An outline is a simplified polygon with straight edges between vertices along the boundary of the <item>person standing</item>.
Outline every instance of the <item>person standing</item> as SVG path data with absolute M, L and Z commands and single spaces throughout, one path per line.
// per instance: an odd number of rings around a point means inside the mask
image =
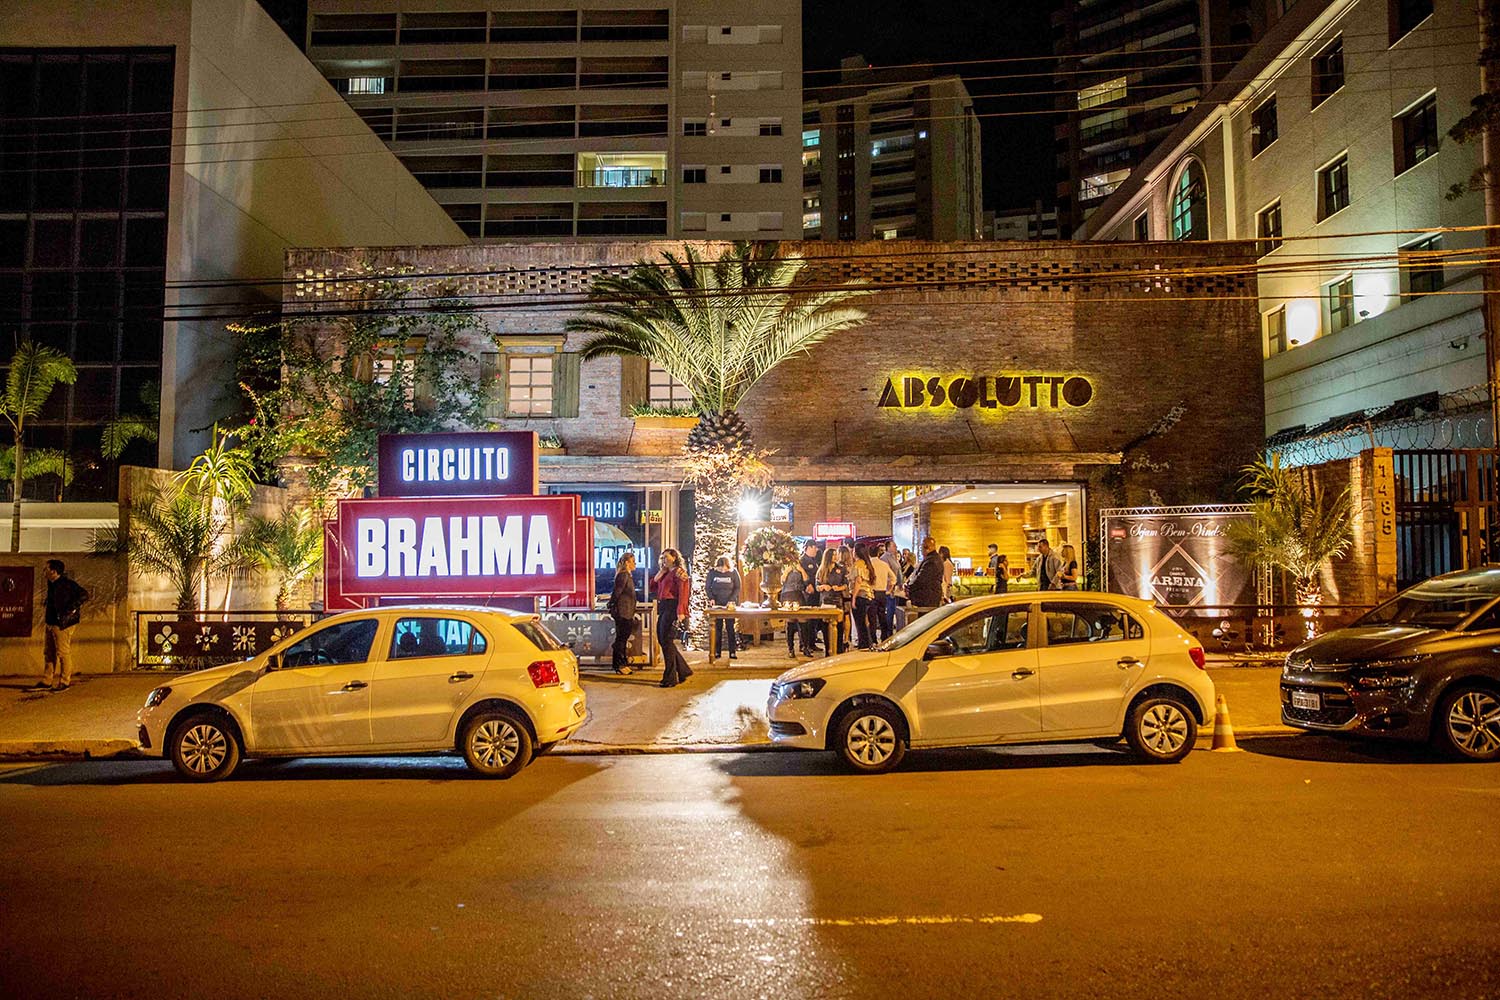
M 800 563 L 805 584 L 802 606 L 817 607 L 822 601 L 817 585 L 820 568 L 820 552 L 817 543 L 811 539 L 804 543 L 803 554 Z M 819 624 L 816 620 L 810 619 L 802 623 L 802 647 L 804 655 L 815 655 L 818 640 Z
M 1060 558 L 1061 568 L 1059 580 L 1059 589 L 1066 591 L 1079 591 L 1079 567 L 1076 557 L 1076 551 L 1072 545 L 1063 545 Z
M 887 638 L 896 631 L 897 607 L 905 602 L 904 574 L 894 540 L 881 544 L 881 554 L 880 559 L 890 571 L 885 606 L 882 610 L 882 639 Z
M 824 551 L 823 560 L 817 575 L 817 587 L 822 606 L 843 610 L 848 589 L 848 577 L 836 548 L 830 547 Z M 825 622 L 823 629 L 825 648 L 831 652 L 844 652 L 848 642 L 843 636 L 843 626 Z M 833 633 L 836 629 L 840 632 L 839 643 L 835 647 Z
M 993 577 L 993 593 L 1005 593 L 1008 589 L 1009 566 L 1007 557 L 999 552 L 996 544 L 991 543 L 988 547 L 988 571 Z
M 725 608 L 737 602 L 742 583 L 740 574 L 732 567 L 728 556 L 721 556 L 706 576 L 705 589 L 710 605 L 716 608 Z M 714 620 L 714 639 L 719 650 L 725 649 L 723 633 L 728 632 L 727 646 L 728 660 L 737 659 L 737 629 L 735 620 L 731 617 L 719 617 Z
M 943 587 L 942 583 L 943 565 L 934 540 L 929 536 L 922 541 L 923 559 L 914 571 L 908 590 L 910 603 L 918 609 L 930 610 L 940 605 L 943 600 Z
M 779 603 L 784 607 L 791 605 L 803 606 L 805 596 L 806 583 L 800 561 L 794 560 L 786 563 L 782 568 L 783 575 L 778 597 Z M 789 619 L 786 624 L 786 638 L 789 658 L 796 658 L 796 637 L 802 633 L 802 648 L 804 656 L 812 656 L 811 647 L 806 639 L 806 633 L 801 623 Z
M 1040 591 L 1056 590 L 1060 588 L 1060 579 L 1062 567 L 1061 560 L 1052 550 L 1049 542 L 1044 538 L 1037 542 L 1037 556 L 1033 563 L 1032 570 Z
M 677 635 L 680 619 L 687 619 L 690 591 L 690 579 L 683 565 L 680 553 L 674 547 L 662 551 L 661 565 L 653 580 L 656 602 L 656 632 L 664 663 L 663 679 L 660 686 L 668 689 L 685 681 L 693 674 L 677 644 Z
M 630 675 L 634 670 L 629 664 L 628 644 L 636 626 L 637 597 L 633 576 L 636 565 L 634 553 L 628 552 L 618 562 L 611 596 L 606 606 L 613 620 L 614 628 L 614 640 L 612 648 L 612 667 L 617 674 Z
M 67 575 L 64 563 L 58 559 L 49 559 L 44 570 L 47 586 L 44 621 L 44 680 L 34 688 L 49 688 L 54 691 L 65 690 L 71 685 L 74 671 L 71 647 L 73 629 L 80 622 L 81 605 L 89 599 L 88 591 Z
M 957 570 L 952 560 L 950 551 L 947 546 L 939 546 L 938 553 L 942 562 L 943 575 L 942 582 L 942 600 L 944 604 L 952 602 L 952 584 Z
M 855 566 L 853 594 L 854 602 L 854 620 L 858 637 L 858 648 L 871 650 L 877 641 L 880 622 L 880 609 L 884 604 L 886 582 L 883 575 L 878 575 L 879 571 L 889 569 L 882 564 L 877 568 L 875 560 L 871 558 L 869 547 L 864 543 L 858 543 L 854 548 Z

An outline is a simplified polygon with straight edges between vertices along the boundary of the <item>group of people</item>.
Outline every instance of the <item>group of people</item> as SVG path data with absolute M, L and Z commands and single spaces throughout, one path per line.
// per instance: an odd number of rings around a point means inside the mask
M 822 546 L 811 540 L 804 543 L 801 556 L 782 565 L 778 600 L 781 605 L 838 608 L 843 612 L 843 627 L 835 629 L 829 620 L 788 623 L 786 635 L 788 657 L 818 655 L 818 647 L 847 651 L 851 630 L 856 648 L 869 650 L 905 625 L 907 607 L 927 609 L 951 602 L 956 569 L 949 549 L 929 536 L 922 541 L 920 562 L 909 549 L 900 550 L 893 541 Z M 689 615 L 690 577 L 676 548 L 663 549 L 659 568 L 651 581 L 656 603 L 656 637 L 665 663 L 661 687 L 674 687 L 693 675 L 676 640 Z M 628 646 L 635 629 L 638 598 L 634 582 L 635 556 L 629 552 L 620 559 L 607 607 L 615 627 L 611 664 L 617 673 L 630 675 Z M 1045 539 L 1039 541 L 1031 569 L 1040 590 L 1079 590 L 1079 566 L 1073 545 L 1065 545 L 1056 553 Z M 743 583 L 730 558 L 721 555 L 705 579 L 706 595 L 711 606 L 725 608 L 737 600 Z M 990 543 L 984 574 L 993 578 L 993 592 L 1007 592 L 1010 573 L 1009 558 Z M 731 660 L 737 658 L 738 638 L 733 618 L 715 619 L 715 639 Z

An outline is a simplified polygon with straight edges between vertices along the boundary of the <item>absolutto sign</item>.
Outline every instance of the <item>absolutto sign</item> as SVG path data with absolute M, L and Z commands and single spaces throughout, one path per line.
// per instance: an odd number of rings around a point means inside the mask
M 576 592 L 589 570 L 587 554 L 581 561 L 575 536 L 579 523 L 577 496 L 559 495 L 429 500 L 379 499 L 348 500 L 340 502 L 338 524 L 342 571 L 342 593 L 346 596 L 469 596 L 489 593 L 520 596 Z

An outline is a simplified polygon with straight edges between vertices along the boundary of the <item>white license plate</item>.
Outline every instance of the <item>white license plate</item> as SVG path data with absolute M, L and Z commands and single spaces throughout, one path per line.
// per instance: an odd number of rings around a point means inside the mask
M 1291 691 L 1291 702 L 1293 707 L 1307 710 L 1320 711 L 1322 707 L 1321 695 L 1315 692 L 1295 691 Z

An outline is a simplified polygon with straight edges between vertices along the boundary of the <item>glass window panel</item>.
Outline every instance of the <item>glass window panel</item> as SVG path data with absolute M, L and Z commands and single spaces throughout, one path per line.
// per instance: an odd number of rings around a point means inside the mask
M 33 265 L 40 267 L 67 267 L 73 265 L 73 219 L 36 219 L 33 225 Z
M 77 379 L 71 391 L 73 420 L 93 422 L 110 418 L 116 414 L 115 401 L 115 367 L 79 367 Z
M 0 219 L 0 267 L 13 267 L 18 268 L 24 266 L 27 247 L 27 223 L 25 219 Z
M 166 224 L 163 218 L 127 218 L 125 226 L 125 266 L 131 267 L 162 266 L 166 255 Z
M 82 219 L 80 225 L 79 264 L 88 267 L 111 267 L 117 265 L 118 261 L 120 223 L 117 217 L 99 219 Z

